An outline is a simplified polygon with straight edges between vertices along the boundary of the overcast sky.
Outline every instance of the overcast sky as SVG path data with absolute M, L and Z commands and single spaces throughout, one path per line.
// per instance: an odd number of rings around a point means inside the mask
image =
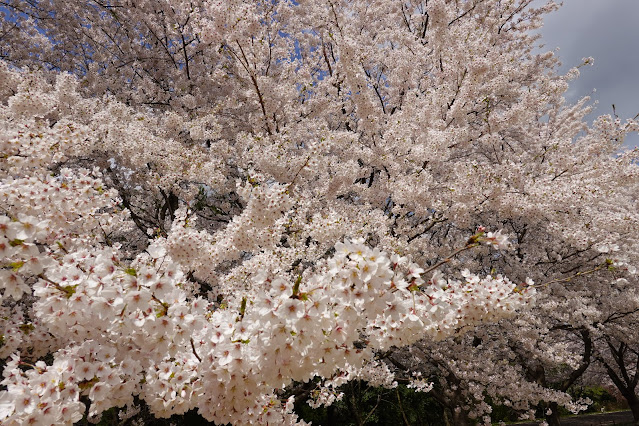
M 612 104 L 615 104 L 617 114 L 623 120 L 634 117 L 639 111 L 639 0 L 564 0 L 563 5 L 557 12 L 547 15 L 541 34 L 546 50 L 560 49 L 558 53 L 562 63 L 561 72 L 565 72 L 569 69 L 580 64 L 582 59 L 590 56 L 594 58 L 594 66 L 580 68 L 581 76 L 572 83 L 566 98 L 573 102 L 583 96 L 588 95 L 598 102 L 594 115 L 612 114 Z M 639 134 L 635 133 L 628 136 L 625 144 L 630 147 L 639 146 Z M 539 4 L 544 4 L 546 0 L 535 0 Z

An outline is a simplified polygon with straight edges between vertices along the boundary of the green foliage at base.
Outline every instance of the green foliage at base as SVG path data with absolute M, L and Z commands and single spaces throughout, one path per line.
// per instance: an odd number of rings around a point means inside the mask
M 588 398 L 593 401 L 593 402 L 584 413 L 598 413 L 604 411 L 615 411 L 628 409 L 628 406 L 624 399 L 619 400 L 605 388 L 600 386 L 590 386 L 586 387 L 575 387 L 569 390 L 569 393 L 575 398 Z
M 313 409 L 305 402 L 300 401 L 296 403 L 295 410 L 303 419 L 316 425 L 334 426 L 367 425 L 396 425 L 409 424 L 413 426 L 437 426 L 445 424 L 443 408 L 432 396 L 427 393 L 415 392 L 402 384 L 393 389 L 386 389 L 379 387 L 370 387 L 364 382 L 356 381 L 345 385 L 339 390 L 345 394 L 342 399 L 330 406 Z

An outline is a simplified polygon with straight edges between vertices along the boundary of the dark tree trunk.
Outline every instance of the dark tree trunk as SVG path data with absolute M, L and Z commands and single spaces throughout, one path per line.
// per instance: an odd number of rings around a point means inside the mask
M 548 407 L 551 411 L 551 413 L 545 415 L 546 420 L 549 426 L 561 426 L 561 422 L 559 414 L 559 409 L 558 404 L 554 402 L 550 402 Z
M 350 395 L 347 396 L 347 404 L 350 412 L 354 420 L 358 426 L 363 426 L 364 422 L 361 415 L 359 405 L 355 395 L 356 389 L 355 391 L 355 386 L 352 381 L 350 384 Z
M 447 426 L 471 426 L 475 423 L 468 417 L 468 413 L 462 410 L 458 411 L 452 409 L 446 408 L 444 411 L 444 419 Z
M 333 424 L 337 423 L 336 412 L 335 404 L 331 404 L 327 409 L 327 413 L 326 420 L 327 424 Z
M 606 369 L 609 376 L 618 389 L 626 400 L 632 412 L 635 424 L 639 425 L 639 398 L 635 391 L 639 382 L 639 354 L 633 350 L 624 342 L 616 343 L 610 337 L 607 341 L 610 352 L 618 368 L 618 372 L 601 357 L 600 361 Z
M 634 392 L 630 392 L 628 393 L 624 393 L 623 395 L 627 402 L 632 412 L 634 421 L 636 425 L 639 425 L 639 398 Z

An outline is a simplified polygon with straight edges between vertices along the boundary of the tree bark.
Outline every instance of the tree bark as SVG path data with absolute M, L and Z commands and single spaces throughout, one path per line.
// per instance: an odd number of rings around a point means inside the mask
M 634 365 L 629 365 L 630 361 L 626 357 L 628 351 L 633 352 L 626 343 L 622 342 L 616 347 L 611 338 L 607 342 L 613 359 L 619 368 L 619 372 L 616 372 L 602 357 L 599 360 L 605 368 L 610 378 L 626 400 L 632 412 L 635 424 L 639 425 L 639 398 L 635 391 L 639 382 L 639 354 L 633 362 Z
M 349 383 L 350 391 L 350 395 L 347 396 L 347 404 L 353 418 L 358 426 L 363 426 L 364 422 L 361 415 L 359 405 L 355 395 L 356 390 L 355 387 L 355 382 Z
M 633 392 L 629 392 L 622 394 L 626 400 L 632 412 L 635 425 L 639 425 L 639 397 Z
M 474 423 L 468 416 L 468 412 L 467 412 L 463 410 L 451 410 L 452 414 L 453 425 L 456 426 L 470 426 L 474 424 Z
M 554 402 L 550 402 L 548 407 L 551 411 L 551 413 L 545 415 L 546 420 L 549 426 L 561 426 L 561 422 L 559 414 L 559 409 L 558 404 Z

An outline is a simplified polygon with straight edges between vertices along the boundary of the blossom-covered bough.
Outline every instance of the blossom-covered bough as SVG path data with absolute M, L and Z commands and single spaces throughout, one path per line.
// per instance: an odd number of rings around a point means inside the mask
M 594 336 L 635 309 L 630 296 L 621 310 L 591 295 L 606 293 L 611 281 L 633 291 L 632 267 L 637 257 L 636 169 L 634 152 L 613 156 L 627 131 L 637 131 L 637 124 L 604 116 L 588 129 L 586 100 L 567 106 L 561 96 L 578 71 L 558 77 L 552 53 L 532 54 L 542 15 L 556 6 L 530 7 L 531 0 L 326 1 L 298 2 L 276 1 L 48 1 L 35 3 L 10 0 L 4 3 L 10 16 L 2 22 L 0 80 L 0 279 L 2 307 L 0 356 L 6 359 L 0 402 L 0 421 L 7 424 L 65 424 L 143 400 L 156 418 L 197 410 L 204 418 L 222 424 L 281 424 L 297 422 L 289 389 L 295 383 L 313 387 L 311 406 L 334 403 L 342 383 L 356 379 L 394 387 L 396 374 L 405 375 L 416 390 L 429 390 L 437 376 L 424 362 L 432 362 L 461 389 L 450 405 L 476 417 L 489 413 L 486 394 L 525 413 L 540 400 L 572 405 L 565 395 L 530 383 L 517 347 L 526 348 L 534 364 L 579 366 L 574 354 L 580 343 L 554 337 L 554 331 L 586 330 Z M 494 384 L 505 377 L 519 381 L 519 394 Z M 467 410 L 464 383 L 470 383 L 476 407 Z M 466 355 L 473 358 L 452 367 L 444 363 Z M 529 310 L 534 293 L 541 297 L 537 309 Z M 467 375 L 482 361 L 483 374 Z M 504 369 L 499 357 L 512 359 Z M 601 281 L 593 293 L 591 279 Z
M 2 417 L 7 424 L 68 423 L 80 420 L 86 411 L 79 397 L 88 396 L 90 417 L 96 416 L 106 409 L 131 404 L 135 394 L 146 402 L 155 416 L 163 417 L 197 408 L 205 418 L 221 423 L 233 422 L 238 424 L 294 421 L 290 404 L 279 400 L 276 392 L 296 381 L 304 382 L 316 377 L 359 377 L 375 362 L 375 354 L 392 346 L 405 346 L 423 338 L 438 339 L 481 321 L 512 314 L 530 293 L 517 290 L 515 285 L 501 276 L 480 277 L 466 272 L 462 280 L 437 278 L 427 284 L 421 276 L 426 271 L 403 256 L 370 248 L 362 237 L 335 243 L 333 254 L 315 261 L 312 267 L 292 273 L 267 260 L 278 248 L 264 248 L 243 263 L 258 263 L 244 268 L 245 285 L 219 283 L 225 306 L 216 305 L 200 294 L 198 281 L 190 280 L 185 271 L 202 281 L 214 280 L 221 263 L 249 254 L 257 244 L 268 247 L 269 229 L 295 205 L 295 189 L 275 183 L 239 185 L 238 191 L 245 207 L 227 226 L 212 234 L 197 227 L 196 216 L 188 206 L 177 210 L 167 237 L 157 237 L 131 260 L 112 236 L 135 227 L 114 192 L 104 189 L 99 170 L 61 169 L 52 175 L 51 166 L 63 161 L 83 133 L 92 138 L 83 124 L 60 120 L 52 126 L 28 108 L 27 97 L 55 108 L 65 76 L 49 93 L 39 93 L 30 86 L 28 94 L 20 91 L 8 99 L 4 109 L 3 148 L 7 156 L 4 163 L 2 193 L 6 202 L 2 214 L 3 298 L 14 306 L 6 321 L 2 353 L 10 358 L 3 372 Z M 507 242 L 499 235 L 478 230 L 463 249 L 470 249 L 482 242 L 501 247 Z M 22 77 L 4 67 L 5 79 Z M 53 355 L 50 364 L 38 359 L 49 351 Z M 33 322 L 26 322 L 20 309 L 28 309 Z M 26 325 L 34 329 L 16 331 Z

